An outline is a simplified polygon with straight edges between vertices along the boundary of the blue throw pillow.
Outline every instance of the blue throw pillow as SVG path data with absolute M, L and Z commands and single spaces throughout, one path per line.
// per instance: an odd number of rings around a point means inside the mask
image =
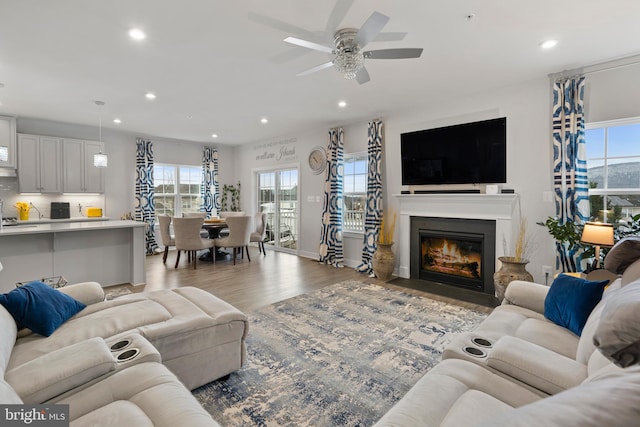
M 545 317 L 553 322 L 570 330 L 580 337 L 583 328 L 591 312 L 601 299 L 604 288 L 607 284 L 609 280 L 599 281 L 588 281 L 584 279 L 562 274 L 560 274 L 553 282 L 546 297 L 544 305 L 544 313 Z
M 25 327 L 43 336 L 50 336 L 60 325 L 87 306 L 69 296 L 38 281 L 34 281 L 12 290 L 8 293 L 0 295 L 0 302 L 14 318 L 19 327 Z

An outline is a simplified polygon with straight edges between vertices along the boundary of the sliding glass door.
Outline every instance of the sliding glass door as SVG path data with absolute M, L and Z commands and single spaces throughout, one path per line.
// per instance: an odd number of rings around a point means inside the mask
M 298 168 L 258 172 L 257 174 L 258 192 L 258 211 L 267 213 L 267 228 L 265 244 L 278 248 L 294 251 L 297 249 L 299 205 L 298 200 Z

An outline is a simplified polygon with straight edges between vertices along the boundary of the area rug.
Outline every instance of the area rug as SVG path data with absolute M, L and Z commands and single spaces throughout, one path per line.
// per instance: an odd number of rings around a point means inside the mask
M 356 281 L 346 281 L 311 293 L 295 297 L 263 308 L 250 315 L 250 324 L 247 339 L 247 365 L 226 380 L 210 383 L 193 391 L 194 395 L 215 420 L 225 426 L 371 426 L 401 398 L 417 380 L 439 361 L 442 351 L 455 335 L 472 329 L 485 318 L 486 314 L 422 297 Z
M 114 287 L 110 287 L 104 288 L 105 298 L 105 300 L 111 300 L 124 295 L 127 295 L 132 293 L 129 287 L 123 286 L 112 286 Z

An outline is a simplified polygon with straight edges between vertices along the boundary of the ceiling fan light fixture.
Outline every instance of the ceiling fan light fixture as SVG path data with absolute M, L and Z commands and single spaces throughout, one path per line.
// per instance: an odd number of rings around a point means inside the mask
M 333 61 L 334 67 L 341 73 L 342 73 L 345 79 L 351 80 L 355 78 L 358 71 L 364 67 L 364 57 L 361 51 L 356 53 L 345 51 L 339 51 L 336 55 Z

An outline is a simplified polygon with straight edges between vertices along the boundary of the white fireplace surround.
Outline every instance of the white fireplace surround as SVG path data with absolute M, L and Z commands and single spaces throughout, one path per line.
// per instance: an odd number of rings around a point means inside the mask
M 518 194 L 395 194 L 399 204 L 399 221 L 398 238 L 396 238 L 396 254 L 399 261 L 398 276 L 404 278 L 410 278 L 410 249 L 411 217 L 434 217 L 496 220 L 496 257 L 504 255 L 503 239 L 513 248 L 513 237 L 519 224 Z

